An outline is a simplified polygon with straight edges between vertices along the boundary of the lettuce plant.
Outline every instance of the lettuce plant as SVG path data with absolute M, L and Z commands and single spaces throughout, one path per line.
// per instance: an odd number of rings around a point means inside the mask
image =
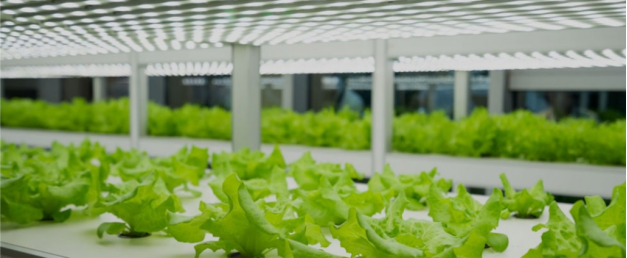
M 164 230 L 167 226 L 169 222 L 168 212 L 180 212 L 184 211 L 181 205 L 179 198 L 168 190 L 163 180 L 153 174 L 150 174 L 140 182 L 133 180 L 125 182 L 121 184 L 112 186 L 108 195 L 102 201 L 96 205 L 96 209 L 106 212 L 111 213 L 124 222 L 111 222 L 103 223 L 98 227 L 97 234 L 100 239 L 105 234 L 121 234 L 121 236 L 134 237 L 139 237 L 148 236 L 150 233 Z
M 274 194 L 280 193 L 282 197 L 287 197 L 287 186 L 285 180 L 285 162 L 278 146 L 276 146 L 270 155 L 266 156 L 263 152 L 244 149 L 234 153 L 229 153 L 225 152 L 212 155 L 212 174 L 214 178 L 209 184 L 213 191 L 214 195 L 224 202 L 228 199 L 226 195 L 222 190 L 222 186 L 225 179 L 233 173 L 236 173 L 240 179 L 244 182 L 255 200 Z
M 264 257 L 266 253 L 276 249 L 281 257 L 337 257 L 326 252 L 307 246 L 311 244 L 320 243 L 326 246 L 328 242 L 318 227 L 310 218 L 298 219 L 282 219 L 286 216 L 285 209 L 274 216 L 269 212 L 265 212 L 254 202 L 245 185 L 238 177 L 236 173 L 232 173 L 223 182 L 222 192 L 227 196 L 227 206 L 221 211 L 222 204 L 218 204 L 212 208 L 207 208 L 207 205 L 200 205 L 204 213 L 196 217 L 170 224 L 170 232 L 177 232 L 174 238 L 186 240 L 201 240 L 200 236 L 194 239 L 185 239 L 187 235 L 195 235 L 202 231 L 210 233 L 219 240 L 200 243 L 195 246 L 196 257 L 209 248 L 214 251 L 223 250 L 228 254 L 233 251 L 237 251 L 241 257 Z M 196 228 L 193 224 L 201 226 Z
M 388 163 L 385 167 L 383 173 L 377 173 L 368 181 L 368 189 L 376 193 L 383 193 L 383 195 L 388 197 L 395 196 L 403 192 L 409 201 L 408 210 L 419 210 L 425 207 L 431 186 L 435 185 L 437 189 L 443 192 L 448 192 L 452 186 L 452 180 L 448 179 L 435 179 L 437 172 L 435 168 L 428 173 L 422 172 L 419 174 L 407 174 L 395 175 Z
M 103 163 L 104 148 L 97 144 L 93 144 L 87 140 L 77 147 L 73 145 L 65 146 L 54 142 L 50 152 L 39 149 L 31 149 L 10 144 L 2 144 L 2 168 L 1 187 L 2 195 L 0 196 L 2 216 L 12 221 L 23 224 L 41 220 L 53 220 L 59 222 L 64 221 L 70 217 L 72 210 L 69 205 L 79 206 L 92 205 L 98 201 L 100 194 L 101 186 L 107 175 L 107 166 L 97 166 L 92 163 L 100 159 Z
M 358 213 L 355 208 L 350 208 L 347 221 L 338 227 L 332 226 L 330 230 L 333 237 L 339 240 L 342 247 L 353 256 L 372 257 L 422 257 L 424 254 L 422 250 L 402 244 L 395 240 L 379 235 L 372 227 L 368 221 L 367 217 Z
M 490 116 L 485 109 L 476 108 L 470 116 L 459 121 L 453 121 L 443 112 L 434 112 L 429 114 L 407 113 L 394 118 L 393 147 L 397 151 L 413 153 L 435 153 L 459 156 L 484 157 L 500 157 L 533 160 L 618 165 L 625 165 L 625 133 L 626 123 L 624 119 L 600 124 L 588 119 L 563 119 L 558 122 L 551 121 L 527 111 L 518 111 L 498 116 Z M 361 115 L 346 109 L 338 111 L 331 109 L 300 114 L 292 111 L 275 108 L 262 109 L 261 127 L 262 141 L 267 143 L 333 147 L 358 150 L 370 148 L 371 116 L 368 111 Z M 7 127 L 39 128 L 72 131 L 84 131 L 114 134 L 127 134 L 129 129 L 129 102 L 127 98 L 91 103 L 79 99 L 59 104 L 52 104 L 36 100 L 13 99 L 0 101 L 1 107 L 0 124 Z M 231 139 L 231 113 L 219 107 L 206 107 L 190 104 L 174 109 L 149 102 L 148 109 L 148 134 L 156 136 L 178 136 L 227 140 Z
M 112 155 L 108 158 L 111 162 L 111 169 L 113 174 L 118 176 L 124 181 L 134 180 L 140 181 L 149 174 L 155 173 L 164 180 L 167 188 L 170 192 L 174 192 L 176 188 L 182 186 L 184 190 L 198 196 L 201 192 L 188 188 L 188 183 L 198 187 L 200 179 L 206 175 L 206 171 L 208 159 L 208 154 L 207 149 L 192 147 L 191 148 L 183 147 L 175 154 L 167 158 L 151 158 L 144 152 L 133 150 L 126 152 L 119 149 Z
M 409 202 L 402 191 L 386 208 L 385 217 L 376 219 L 362 215 L 352 207 L 349 213 L 349 219 L 342 225 L 329 227 L 333 237 L 339 239 L 341 246 L 354 256 L 369 257 L 445 257 L 449 258 L 462 257 L 481 257 L 485 244 L 485 239 L 475 232 L 465 237 L 458 237 L 446 231 L 443 223 L 417 219 L 403 219 L 402 215 Z
M 545 206 L 549 205 L 553 201 L 553 197 L 551 194 L 544 191 L 543 181 L 539 180 L 532 188 L 523 190 L 518 192 L 515 191 L 508 180 L 505 174 L 501 174 L 500 177 L 504 187 L 505 195 L 503 201 L 506 211 L 501 215 L 505 218 L 509 217 L 509 212 L 514 212 L 516 217 L 523 218 L 536 218 L 540 217 L 544 210 Z
M 363 174 L 356 171 L 352 165 L 346 163 L 344 167 L 338 164 L 324 163 L 318 163 L 312 158 L 310 153 L 306 152 L 300 159 L 289 166 L 289 175 L 293 177 L 299 187 L 294 190 L 294 195 L 297 199 L 292 203 L 303 217 L 306 214 L 310 215 L 318 225 L 326 226 L 329 222 L 338 224 L 343 222 L 347 219 L 349 207 L 353 207 L 362 213 L 370 216 L 376 214 L 384 208 L 385 203 L 385 199 L 381 193 L 377 193 L 370 191 L 359 192 L 355 186 L 353 180 L 363 178 Z
M 453 197 L 445 197 L 440 190 L 434 185 L 431 186 L 429 196 L 426 198 L 429 206 L 429 216 L 436 222 L 441 222 L 449 233 L 457 237 L 462 238 L 470 236 L 474 234 L 475 238 L 479 239 L 496 251 L 501 252 L 507 248 L 508 244 L 508 239 L 506 235 L 498 233 L 492 232 L 498 225 L 502 208 L 502 194 L 500 190 L 494 189 L 490 197 L 483 205 L 474 199 L 466 190 L 463 184 L 457 186 L 457 195 Z
M 542 242 L 535 248 L 530 249 L 522 258 L 561 257 L 569 258 L 574 257 L 626 257 L 625 244 L 625 184 L 614 187 L 611 203 L 607 206 L 600 196 L 586 196 L 585 201 L 577 201 L 569 211 L 574 221 L 573 223 L 561 210 L 554 201 L 549 205 L 549 221 L 545 224 L 539 224 L 532 228 L 535 232 L 544 229 L 548 230 L 542 234 Z

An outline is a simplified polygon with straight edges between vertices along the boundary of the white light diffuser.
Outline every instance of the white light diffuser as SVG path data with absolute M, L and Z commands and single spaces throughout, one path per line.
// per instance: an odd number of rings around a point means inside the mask
M 0 30 L 0 44 L 2 51 L 2 59 L 13 59 L 75 55 L 152 51 L 174 49 L 219 46 L 225 43 L 256 44 L 285 44 L 393 38 L 445 36 L 469 34 L 523 32 L 538 30 L 554 30 L 625 26 L 625 1 L 557 1 L 553 0 L 511 1 L 476 0 L 406 1 L 341 0 L 337 1 L 281 0 L 252 2 L 246 1 L 210 1 L 206 0 L 152 1 L 93 1 L 73 0 L 55 1 L 26 0 L 2 3 L 2 22 Z

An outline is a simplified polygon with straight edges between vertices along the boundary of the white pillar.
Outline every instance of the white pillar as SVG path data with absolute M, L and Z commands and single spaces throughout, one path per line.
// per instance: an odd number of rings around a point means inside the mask
M 468 116 L 469 111 L 470 91 L 470 71 L 455 71 L 454 82 L 454 118 L 457 120 Z
M 490 82 L 488 92 L 488 110 L 490 114 L 496 115 L 503 114 L 505 110 L 505 104 L 506 82 L 506 71 L 502 70 L 494 70 L 489 72 Z
M 393 77 L 392 60 L 389 59 L 387 51 L 387 40 L 382 39 L 374 40 L 374 47 L 375 69 L 372 76 L 372 89 L 371 93 L 372 105 L 372 122 L 371 141 L 372 163 L 372 173 L 377 172 L 382 172 L 386 162 L 386 157 L 387 152 L 391 151 L 392 135 L 392 122 L 394 114 L 393 105 L 394 90 Z
M 233 64 L 232 79 L 232 147 L 233 151 L 237 151 L 247 147 L 253 150 L 259 150 L 261 143 L 261 123 L 260 119 L 261 99 L 261 78 L 259 70 L 260 64 L 260 46 L 232 44 L 232 60 Z
M 288 110 L 293 110 L 294 102 L 293 95 L 294 97 L 294 75 L 292 74 L 286 74 L 284 75 L 283 76 L 283 84 L 281 96 L 282 96 L 282 108 Z
M 92 88 L 93 86 L 92 95 L 92 102 L 101 101 L 106 99 L 106 77 L 95 77 L 93 78 L 92 79 Z
M 129 55 L 131 67 L 131 74 L 129 78 L 129 90 L 130 112 L 130 129 L 131 147 L 140 149 L 140 137 L 146 135 L 147 129 L 147 115 L 148 93 L 148 79 L 145 71 L 145 67 L 141 66 L 138 61 L 138 57 L 137 53 L 130 53 Z

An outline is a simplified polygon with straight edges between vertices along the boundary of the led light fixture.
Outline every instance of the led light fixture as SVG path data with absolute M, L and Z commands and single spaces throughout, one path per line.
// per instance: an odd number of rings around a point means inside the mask
M 218 47 L 225 43 L 254 44 L 285 44 L 394 38 L 444 36 L 470 34 L 524 32 L 539 30 L 554 30 L 625 26 L 625 2 L 617 0 L 573 1 L 540 0 L 530 1 L 454 0 L 428 1 L 401 1 L 345 0 L 335 1 L 281 0 L 252 2 L 248 1 L 219 1 L 197 0 L 161 1 L 82 0 L 47 1 L 34 0 L 2 2 L 2 22 L 0 28 L 0 46 L 2 50 L 2 59 L 12 59 L 129 52 L 155 51 L 173 49 L 208 47 Z

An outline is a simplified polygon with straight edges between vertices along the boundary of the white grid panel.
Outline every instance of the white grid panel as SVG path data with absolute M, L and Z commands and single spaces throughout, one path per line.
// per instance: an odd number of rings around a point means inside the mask
M 260 44 L 302 43 L 390 38 L 423 37 L 491 33 L 525 32 L 537 30 L 558 30 L 576 28 L 609 27 L 620 27 L 625 25 L 625 2 L 621 0 L 581 0 L 577 1 L 555 0 L 513 1 L 459 0 L 423 1 L 351 0 L 336 1 L 326 0 L 309 1 L 301 0 L 249 1 L 245 0 L 187 0 L 177 1 L 155 0 L 138 1 L 124 0 L 91 0 L 87 1 L 69 0 L 2 0 L 2 24 L 0 32 L 3 59 L 11 59 L 73 55 L 219 47 L 225 43 Z
M 561 52 L 553 51 L 544 53 L 538 52 L 525 53 L 521 52 L 511 53 L 488 53 L 484 54 L 399 57 L 393 64 L 394 72 L 410 72 L 456 70 L 504 70 L 527 69 L 577 68 L 598 67 L 620 67 L 626 65 L 625 50 L 614 50 L 606 49 L 601 51 L 569 51 Z M 354 58 L 291 59 L 285 60 L 266 60 L 261 62 L 260 69 L 261 74 L 269 75 L 274 74 L 351 73 L 372 73 L 374 69 L 374 59 L 370 57 L 358 57 Z M 28 78 L 114 76 L 129 76 L 131 67 L 127 64 L 95 64 L 91 65 L 28 66 L 14 66 L 3 68 L 0 72 L 2 78 Z M 186 62 L 154 63 L 147 65 L 146 74 L 150 76 L 189 76 L 212 75 L 227 75 L 231 73 L 232 63 L 225 61 L 216 61 L 212 62 Z

